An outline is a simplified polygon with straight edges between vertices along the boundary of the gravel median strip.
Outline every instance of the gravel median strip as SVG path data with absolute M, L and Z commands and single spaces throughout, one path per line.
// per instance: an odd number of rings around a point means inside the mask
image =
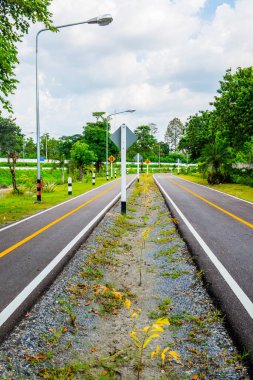
M 236 380 L 249 379 L 246 368 L 241 361 L 246 354 L 240 354 L 233 344 L 224 326 L 219 311 L 215 309 L 201 281 L 202 272 L 196 269 L 185 244 L 175 228 L 176 221 L 171 216 L 158 189 L 155 185 L 152 178 L 145 175 L 129 190 L 126 216 L 121 216 L 119 203 L 110 211 L 58 277 L 52 286 L 26 315 L 0 347 L 0 378 L 17 380 L 28 379 L 112 379 L 147 379 L 196 380 L 209 379 Z

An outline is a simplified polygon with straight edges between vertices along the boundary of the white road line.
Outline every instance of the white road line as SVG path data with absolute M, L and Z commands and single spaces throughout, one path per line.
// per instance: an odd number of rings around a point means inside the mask
M 243 199 L 227 193 L 221 191 L 216 189 L 211 188 L 211 187 L 200 184 L 183 178 L 172 175 L 170 175 L 176 178 L 178 178 L 184 181 L 186 181 L 192 184 L 200 186 L 206 188 L 204 189 L 208 189 L 222 194 L 222 195 L 226 195 L 236 199 L 243 202 L 250 204 L 252 207 L 253 205 L 253 203 L 249 201 Z
M 39 275 L 34 278 L 10 303 L 0 314 L 0 328 L 4 324 L 17 309 L 27 298 L 36 288 L 48 275 L 59 263 L 68 253 L 89 229 L 93 227 L 103 214 L 105 214 L 113 205 L 113 204 L 117 202 L 121 195 L 120 193 L 90 222 L 85 228 L 83 228 L 80 232 L 47 266 L 43 269 Z M 127 188 L 131 186 L 131 184 L 135 181 L 136 177 L 127 185 Z
M 60 203 L 45 210 L 41 211 L 26 218 L 19 221 L 13 223 L 7 226 L 0 229 L 0 233 L 2 231 L 10 228 L 24 222 L 37 216 L 47 212 L 60 206 L 73 201 L 81 197 L 105 186 L 109 184 L 107 183 L 104 184 L 91 190 L 90 190 L 77 196 L 66 201 Z M 119 178 L 118 179 L 108 182 L 111 183 L 112 183 L 118 180 Z
M 167 193 L 154 176 L 154 178 L 156 183 L 161 190 L 164 195 L 169 201 L 173 206 L 184 222 L 188 228 L 205 252 L 209 258 L 221 275 L 235 295 L 241 303 L 252 319 L 253 319 L 253 304 L 251 301 L 238 284 L 233 278 L 204 241 L 181 211 Z

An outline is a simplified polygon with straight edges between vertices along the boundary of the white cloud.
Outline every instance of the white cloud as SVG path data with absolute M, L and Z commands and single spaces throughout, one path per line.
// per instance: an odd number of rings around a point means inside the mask
M 208 0 L 120 0 L 74 0 L 54 0 L 52 6 L 55 24 L 59 25 L 86 20 L 100 14 L 111 13 L 115 19 L 109 26 L 85 25 L 62 29 L 58 34 L 47 32 L 40 34 L 39 41 L 40 99 L 41 111 L 41 131 L 48 130 L 52 135 L 80 133 L 85 122 L 92 119 L 92 111 L 104 111 L 108 113 L 134 108 L 136 113 L 116 116 L 112 122 L 113 129 L 123 121 L 133 128 L 139 125 L 152 122 L 158 125 L 161 140 L 168 122 L 174 117 L 178 117 L 185 121 L 188 116 L 208 107 L 227 68 L 252 65 L 253 55 L 252 49 L 253 37 L 252 30 L 253 6 L 252 0 L 236 0 L 234 8 L 227 4 L 229 0 L 218 6 L 211 20 L 206 20 L 200 16 Z M 32 26 L 30 33 L 19 47 L 21 64 L 16 71 L 20 82 L 16 95 L 13 99 L 18 122 L 24 131 L 35 130 L 35 35 L 41 26 Z

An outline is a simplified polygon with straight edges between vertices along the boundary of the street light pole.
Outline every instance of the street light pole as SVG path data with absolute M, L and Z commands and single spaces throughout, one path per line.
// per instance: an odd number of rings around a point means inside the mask
M 38 41 L 39 35 L 43 32 L 52 30 L 48 28 L 46 28 L 38 31 L 36 35 L 36 122 L 37 144 L 37 202 L 41 203 L 41 190 L 42 186 L 41 182 L 40 159 L 40 130 L 39 95 L 39 89 L 38 66 Z M 85 24 L 97 24 L 101 26 L 105 26 L 111 23 L 113 20 L 112 16 L 108 14 L 100 16 L 85 21 L 57 26 L 56 25 L 55 29 L 59 29 L 78 25 Z
M 132 109 L 130 109 L 128 110 L 122 111 L 113 113 L 108 115 L 104 120 L 106 123 L 106 178 L 107 182 L 109 178 L 108 167 L 108 137 L 109 131 L 108 133 L 109 123 L 110 117 L 116 115 L 124 113 L 132 113 L 136 111 Z

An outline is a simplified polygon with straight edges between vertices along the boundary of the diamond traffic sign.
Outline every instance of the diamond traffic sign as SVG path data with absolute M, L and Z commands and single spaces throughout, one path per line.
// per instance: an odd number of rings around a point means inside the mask
M 135 157 L 136 162 L 137 161 L 140 161 L 144 158 L 138 153 Z
M 137 136 L 126 126 L 126 149 L 127 149 L 137 140 Z M 121 149 L 121 127 L 119 127 L 110 137 L 111 141 L 120 149 Z

